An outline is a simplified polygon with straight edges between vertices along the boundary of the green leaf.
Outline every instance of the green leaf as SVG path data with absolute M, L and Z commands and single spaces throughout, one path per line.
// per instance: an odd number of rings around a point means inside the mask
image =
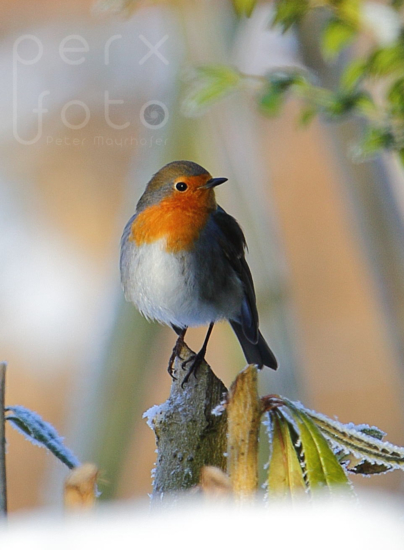
M 254 9 L 257 0 L 233 0 L 233 5 L 238 16 L 240 16 L 244 15 L 248 17 L 250 17 Z
M 307 106 L 303 108 L 302 109 L 298 118 L 298 124 L 303 127 L 307 127 L 317 114 L 317 109 L 313 106 Z
M 341 76 L 340 83 L 341 87 L 348 91 L 356 87 L 360 81 L 367 77 L 367 59 L 353 59 L 346 67 Z
M 280 112 L 286 97 L 286 93 L 293 85 L 300 86 L 305 85 L 305 79 L 301 73 L 296 71 L 274 71 L 266 75 L 267 82 L 259 98 L 259 105 L 266 116 L 275 116 Z
M 388 127 L 370 126 L 365 133 L 353 151 L 354 157 L 358 160 L 365 160 L 373 156 L 381 150 L 385 149 L 388 150 L 393 149 L 395 144 L 395 138 L 392 130 Z
M 353 108 L 359 113 L 365 116 L 370 118 L 374 116 L 377 112 L 377 107 L 369 94 L 365 92 L 358 92 L 355 101 Z
M 275 7 L 275 15 L 272 22 L 273 26 L 279 25 L 284 33 L 294 24 L 299 23 L 301 19 L 305 16 L 309 9 L 309 0 L 277 0 Z
M 288 400 L 284 399 L 286 405 L 296 424 L 299 431 L 303 453 L 305 461 L 306 477 L 310 490 L 315 492 L 318 489 L 327 489 L 330 494 L 341 491 L 339 489 L 345 489 L 352 492 L 352 489 L 344 471 L 330 447 L 327 441 L 311 418 L 304 411 Z
M 321 49 L 323 54 L 326 59 L 331 60 L 335 58 L 340 53 L 342 49 L 348 46 L 354 40 L 357 30 L 354 26 L 340 19 L 332 18 L 328 22 L 323 31 L 321 37 Z
M 356 428 L 359 432 L 382 441 L 385 436 L 386 436 L 386 432 L 385 432 L 374 426 L 362 425 L 357 425 Z
M 370 75 L 375 76 L 386 76 L 398 72 L 403 75 L 404 71 L 404 48 L 401 42 L 392 46 L 376 49 L 370 56 L 367 65 L 367 70 Z
M 350 113 L 355 110 L 357 110 L 363 113 L 367 113 L 374 110 L 374 105 L 370 97 L 367 93 L 360 91 L 352 91 L 348 92 L 340 90 L 329 96 L 327 103 L 323 106 L 320 107 L 324 114 L 332 118 L 340 118 Z
M 280 111 L 283 105 L 285 98 L 284 91 L 274 86 L 270 87 L 267 87 L 265 92 L 259 99 L 259 105 L 264 114 L 268 116 L 276 116 Z
M 283 91 L 285 91 L 293 85 L 303 86 L 307 84 L 307 80 L 301 72 L 297 70 L 286 70 L 284 71 L 276 70 L 267 74 L 266 77 L 267 80 L 270 85 L 275 86 Z
M 226 96 L 237 89 L 240 84 L 242 79 L 240 73 L 231 67 L 223 65 L 207 65 L 195 69 L 192 85 L 188 93 L 183 102 L 183 111 L 188 116 L 193 116 L 201 114 L 209 107 Z
M 358 27 L 360 22 L 363 0 L 331 0 L 331 4 L 332 4 L 334 8 L 338 18 L 353 26 Z
M 402 148 L 397 151 L 399 158 L 400 161 L 403 168 L 404 168 L 404 148 Z
M 78 460 L 68 448 L 63 445 L 63 440 L 52 425 L 46 422 L 36 413 L 22 406 L 7 407 L 6 411 L 13 413 L 7 415 L 6 419 L 32 443 L 45 448 L 51 452 L 62 462 L 71 469 L 81 465 Z
M 404 4 L 404 0 L 391 0 L 391 4 L 394 9 L 399 10 L 401 9 Z
M 390 104 L 390 110 L 391 114 L 396 115 L 404 115 L 404 78 L 400 78 L 394 82 L 389 89 L 387 94 L 387 98 Z
M 296 447 L 297 436 L 292 425 L 275 409 L 270 413 L 272 430 L 271 437 L 271 454 L 268 473 L 267 484 L 269 496 L 273 496 L 287 498 L 300 497 L 306 491 L 306 487 L 298 455 L 299 450 Z

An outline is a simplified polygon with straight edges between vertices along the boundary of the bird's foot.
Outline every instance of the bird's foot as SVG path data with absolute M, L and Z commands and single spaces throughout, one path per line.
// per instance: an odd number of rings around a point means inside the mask
M 178 379 L 176 377 L 174 374 L 174 369 L 173 367 L 175 359 L 177 356 L 177 352 L 175 351 L 175 347 L 174 347 L 171 355 L 169 361 L 168 365 L 167 370 L 170 376 L 174 381 Z
M 174 376 L 174 372 L 173 365 L 176 357 L 176 353 L 173 351 L 170 357 L 168 365 L 167 370 L 170 376 L 174 381 L 178 379 Z
M 183 388 L 185 383 L 186 385 L 192 373 L 196 379 L 197 378 L 196 374 L 198 369 L 204 360 L 205 354 L 206 349 L 201 349 L 198 353 L 193 355 L 182 362 L 182 368 L 185 369 L 190 362 L 191 364 L 180 386 Z
M 168 365 L 167 370 L 169 374 L 173 380 L 177 380 L 177 379 L 174 375 L 174 367 L 173 369 L 174 362 L 177 357 L 181 359 L 180 352 L 181 352 L 184 341 L 183 337 L 179 337 L 176 342 L 176 343 L 173 348 L 172 353 L 170 357 Z

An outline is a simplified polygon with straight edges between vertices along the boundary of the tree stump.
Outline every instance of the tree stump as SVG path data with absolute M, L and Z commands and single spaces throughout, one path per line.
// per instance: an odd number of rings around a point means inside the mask
M 224 400 L 227 390 L 223 384 L 215 375 L 207 363 L 203 362 L 197 370 L 196 377 L 192 374 L 182 388 L 182 383 L 190 365 L 182 368 L 183 361 L 193 356 L 191 350 L 184 344 L 179 358 L 175 360 L 173 373 L 175 378 L 172 383 L 170 395 L 167 401 L 161 405 L 152 407 L 144 414 L 155 434 L 157 449 L 157 459 L 154 472 L 153 491 L 153 500 L 176 496 L 182 491 L 189 489 L 199 484 L 201 470 L 204 465 L 217 466 L 226 472 L 227 426 L 227 415 L 225 410 L 218 414 L 212 411 Z

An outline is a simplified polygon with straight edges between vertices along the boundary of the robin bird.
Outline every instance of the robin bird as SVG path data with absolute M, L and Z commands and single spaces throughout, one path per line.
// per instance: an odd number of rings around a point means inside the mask
M 120 264 L 122 285 L 126 299 L 134 304 L 145 317 L 171 326 L 179 336 L 169 363 L 168 371 L 173 377 L 172 366 L 175 358 L 181 350 L 187 328 L 202 325 L 209 325 L 205 340 L 199 352 L 191 358 L 192 362 L 183 383 L 188 380 L 191 372 L 195 373 L 204 358 L 209 338 L 215 322 L 228 319 L 241 345 L 247 362 L 276 369 L 277 360 L 259 330 L 255 293 L 251 273 L 245 258 L 246 240 L 238 222 L 216 203 L 214 188 L 225 182 L 228 178 L 213 178 L 208 171 L 192 161 L 175 161 L 164 166 L 152 177 L 138 203 L 135 214 L 129 220 L 122 235 Z

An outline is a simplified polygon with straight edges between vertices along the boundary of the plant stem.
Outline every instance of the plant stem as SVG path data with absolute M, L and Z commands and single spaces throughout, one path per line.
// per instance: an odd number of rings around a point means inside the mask
M 227 449 L 228 456 L 227 471 L 230 477 L 235 497 L 238 501 L 248 500 L 254 497 L 258 487 L 258 451 L 259 431 L 263 407 L 257 391 L 257 367 L 249 364 L 236 378 L 229 391 L 227 405 L 228 431 Z
M 7 515 L 7 494 L 6 471 L 6 449 L 5 426 L 5 385 L 6 363 L 0 363 L 0 517 L 5 518 Z

